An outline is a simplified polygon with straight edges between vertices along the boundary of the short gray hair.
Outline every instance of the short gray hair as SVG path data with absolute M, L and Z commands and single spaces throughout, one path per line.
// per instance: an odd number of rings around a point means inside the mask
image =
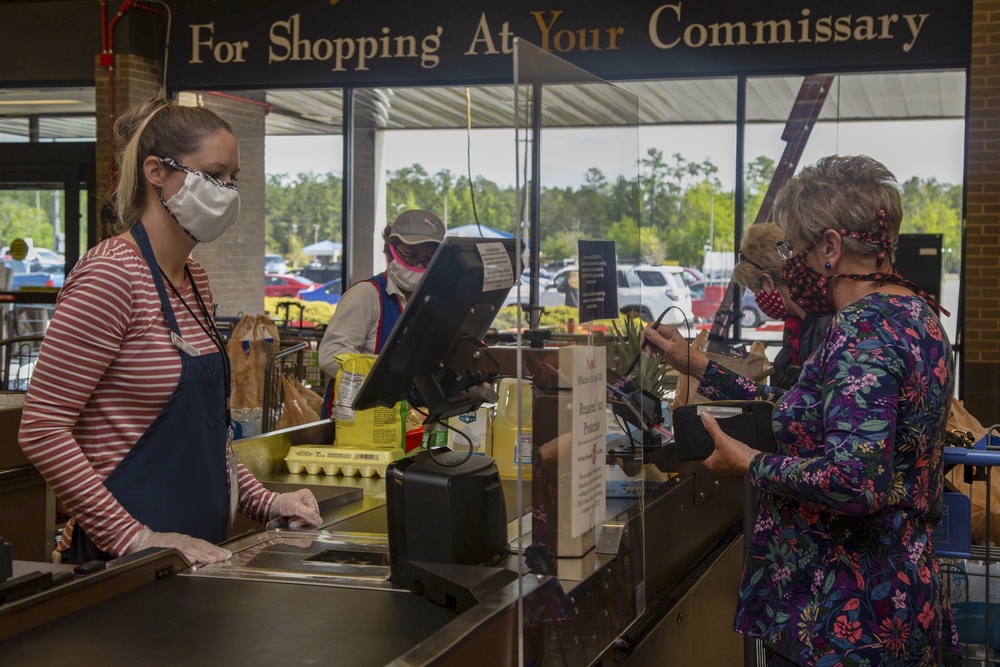
M 902 216 L 902 207 L 896 178 L 883 164 L 868 156 L 833 156 L 821 158 L 816 164 L 805 168 L 779 191 L 775 198 L 773 216 L 796 252 L 812 244 L 819 242 L 825 230 L 831 229 L 844 233 L 878 234 L 880 213 L 884 210 L 888 234 L 893 246 L 898 238 Z M 882 249 L 873 244 L 844 236 L 843 243 L 846 252 L 863 257 L 876 257 Z M 894 258 L 890 247 L 889 258 Z

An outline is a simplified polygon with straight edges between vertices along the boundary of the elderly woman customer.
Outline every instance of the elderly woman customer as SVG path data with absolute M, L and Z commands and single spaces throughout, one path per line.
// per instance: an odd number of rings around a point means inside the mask
M 650 352 L 659 353 L 678 369 L 702 380 L 698 391 L 707 397 L 772 401 L 776 453 L 763 453 L 725 435 L 711 415 L 701 416 L 717 448 L 703 463 L 711 472 L 747 476 L 760 493 L 734 624 L 736 631 L 758 637 L 773 650 L 772 665 L 907 665 L 932 667 L 960 663 L 955 622 L 943 598 L 941 576 L 931 537 L 937 522 L 943 482 L 943 438 L 953 383 L 951 347 L 938 319 L 939 308 L 929 296 L 892 270 L 892 252 L 903 214 L 895 178 L 882 164 L 868 157 L 831 156 L 804 170 L 777 195 L 774 212 L 784 236 L 777 247 L 787 261 L 781 274 L 793 301 L 809 314 L 834 316 L 819 349 L 804 365 L 800 378 L 787 392 L 739 377 L 693 350 L 673 326 L 644 329 Z
M 787 285 L 780 276 L 786 260 L 779 254 L 778 242 L 783 240 L 783 232 L 777 225 L 769 223 L 756 223 L 749 228 L 740 245 L 739 260 L 733 269 L 733 281 L 754 293 L 757 304 L 766 315 L 784 323 L 782 345 L 774 359 L 769 384 L 785 389 L 790 388 L 798 379 L 803 363 L 820 344 L 830 321 L 830 316 L 819 316 L 806 312 L 791 299 Z

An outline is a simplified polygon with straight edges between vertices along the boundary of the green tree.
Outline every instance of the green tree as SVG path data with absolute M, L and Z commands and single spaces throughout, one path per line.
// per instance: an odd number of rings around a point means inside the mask
M 31 204 L 12 198 L 3 197 L 0 201 L 0 239 L 4 245 L 9 245 L 12 240 L 18 238 L 31 238 L 34 246 L 52 248 L 54 239 L 51 220 L 47 213 Z
M 310 172 L 298 174 L 293 180 L 285 174 L 272 174 L 267 177 L 265 219 L 266 251 L 295 256 L 297 250 L 318 240 L 341 241 L 342 215 L 342 178 L 331 173 L 317 174 Z
M 942 234 L 942 265 L 945 272 L 955 273 L 959 271 L 961 260 L 961 187 L 957 185 L 943 184 L 934 179 L 921 180 L 917 177 L 913 177 L 900 185 L 903 214 L 901 233 Z

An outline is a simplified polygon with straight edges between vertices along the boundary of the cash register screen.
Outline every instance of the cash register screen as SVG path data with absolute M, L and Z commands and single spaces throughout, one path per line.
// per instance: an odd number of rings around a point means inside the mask
M 455 345 L 464 337 L 482 339 L 514 283 L 520 243 L 513 239 L 447 237 L 438 249 L 386 343 L 380 352 L 353 405 L 356 410 L 378 406 L 390 406 L 409 396 L 413 378 L 442 371 Z

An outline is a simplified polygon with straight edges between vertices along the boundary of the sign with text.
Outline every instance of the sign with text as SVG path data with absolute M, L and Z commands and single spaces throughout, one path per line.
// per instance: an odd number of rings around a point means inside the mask
M 607 414 L 606 347 L 568 346 L 560 349 L 560 385 L 571 387 L 572 421 L 572 446 L 560 452 L 560 457 L 569 456 L 569 462 L 561 462 L 560 469 L 568 470 L 569 487 L 568 494 L 560 504 L 560 524 L 564 519 L 563 512 L 568 511 L 570 537 L 577 538 L 603 521 L 605 512 L 605 496 Z M 566 476 L 560 474 L 560 484 L 566 484 Z
M 168 70 L 171 86 L 201 88 L 428 85 L 512 83 L 514 37 L 521 38 L 607 80 L 873 70 L 964 68 L 970 60 L 972 11 L 971 0 L 772 0 L 766 3 L 748 3 L 741 0 L 662 0 L 546 2 L 511 0 L 501 3 L 477 3 L 466 0 L 439 0 L 430 4 L 396 0 L 171 0 L 172 28 Z
M 581 323 L 599 319 L 613 319 L 618 317 L 617 273 L 615 243 L 607 240 L 579 240 L 578 245 L 580 298 L 579 303 L 579 317 Z

